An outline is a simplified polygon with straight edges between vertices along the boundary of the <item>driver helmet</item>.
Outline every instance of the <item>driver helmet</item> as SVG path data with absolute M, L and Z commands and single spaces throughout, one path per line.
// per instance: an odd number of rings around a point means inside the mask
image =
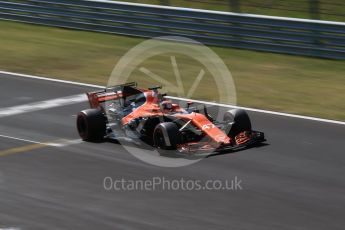
M 164 101 L 160 103 L 160 106 L 161 110 L 170 110 L 168 111 L 172 110 L 173 106 L 171 101 Z

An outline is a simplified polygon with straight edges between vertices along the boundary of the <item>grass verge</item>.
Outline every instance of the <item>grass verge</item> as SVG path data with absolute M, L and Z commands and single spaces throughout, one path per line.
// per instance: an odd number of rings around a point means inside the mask
M 236 84 L 238 104 L 243 106 L 319 117 L 340 120 L 345 120 L 345 61 L 340 61 L 293 56 L 215 47 L 211 47 L 224 61 L 231 71 Z M 105 84 L 115 64 L 128 50 L 142 41 L 144 39 L 89 32 L 46 27 L 4 21 L 0 21 L 0 69 L 9 71 L 46 76 L 53 76 L 62 79 L 98 84 Z M 167 78 L 171 77 L 168 73 L 170 62 L 165 62 L 164 57 L 150 60 L 146 65 L 151 71 Z M 212 83 L 206 80 L 202 81 L 201 88 L 195 98 L 213 100 Z M 182 64 L 181 76 L 196 76 L 197 67 L 195 63 L 190 62 L 177 58 L 177 62 Z M 135 78 L 145 85 L 149 84 L 146 78 L 138 73 Z

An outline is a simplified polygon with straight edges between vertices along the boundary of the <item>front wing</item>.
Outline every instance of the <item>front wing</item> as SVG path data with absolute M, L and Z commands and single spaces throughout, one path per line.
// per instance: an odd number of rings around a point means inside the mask
M 235 151 L 251 147 L 263 142 L 266 141 L 265 137 L 263 132 L 256 131 L 252 131 L 251 130 L 250 135 L 248 135 L 244 133 L 241 134 L 236 137 L 236 143 L 230 144 L 222 144 L 216 147 L 211 145 L 210 143 L 189 143 L 181 145 L 178 149 L 179 152 L 189 154 L 200 154 L 198 153 L 204 154 L 217 153 L 229 151 Z

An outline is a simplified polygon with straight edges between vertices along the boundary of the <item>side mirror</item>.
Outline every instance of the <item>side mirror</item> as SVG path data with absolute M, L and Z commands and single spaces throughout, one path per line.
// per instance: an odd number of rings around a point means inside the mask
M 187 109 L 189 109 L 192 104 L 193 106 L 193 102 L 191 101 L 187 101 Z

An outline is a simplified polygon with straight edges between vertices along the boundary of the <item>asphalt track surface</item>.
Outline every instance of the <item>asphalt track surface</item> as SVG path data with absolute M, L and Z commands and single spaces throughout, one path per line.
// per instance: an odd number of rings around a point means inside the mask
M 255 129 L 264 131 L 268 140 L 267 145 L 230 154 L 217 155 L 188 166 L 179 168 L 168 168 L 153 166 L 139 160 L 114 143 L 79 143 L 75 125 L 75 114 L 88 106 L 86 102 L 29 112 L 0 118 L 0 190 L 0 228 L 11 227 L 26 229 L 154 229 L 266 229 L 344 229 L 345 199 L 345 126 L 336 124 L 251 112 L 252 123 Z M 79 94 L 92 89 L 88 87 L 12 76 L 1 74 L 0 79 L 0 110 L 5 107 L 28 104 L 34 102 Z M 136 180 L 149 180 L 157 176 L 172 180 L 184 178 L 194 180 L 228 180 L 236 177 L 242 181 L 241 190 L 199 191 L 168 191 L 160 189 L 153 191 L 108 191 L 103 188 L 104 177 L 121 178 Z M 65 146 L 57 147 L 39 144 L 59 140 L 76 140 Z M 3 135 L 39 142 L 34 143 L 6 137 Z

